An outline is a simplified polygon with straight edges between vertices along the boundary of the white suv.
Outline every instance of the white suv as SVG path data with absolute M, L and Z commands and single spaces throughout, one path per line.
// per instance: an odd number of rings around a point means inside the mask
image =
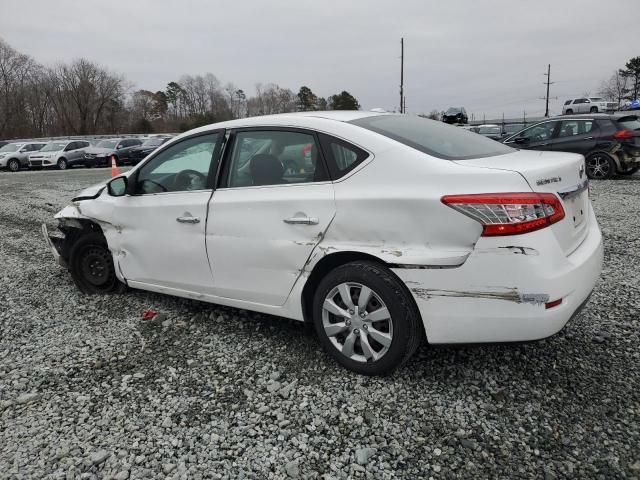
M 568 115 L 582 113 L 604 113 L 609 111 L 612 112 L 616 110 L 619 106 L 614 102 L 609 102 L 600 97 L 590 97 L 588 98 L 580 98 L 566 101 L 563 106 L 562 113 Z

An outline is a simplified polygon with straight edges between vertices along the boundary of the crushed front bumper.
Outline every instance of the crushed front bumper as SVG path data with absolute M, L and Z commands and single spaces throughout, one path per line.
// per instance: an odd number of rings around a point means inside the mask
M 41 228 L 45 241 L 53 256 L 56 262 L 61 266 L 68 269 L 68 265 L 66 261 L 61 255 L 58 249 L 61 243 L 64 239 L 57 237 L 53 237 L 49 235 L 48 230 L 46 224 L 43 223 Z

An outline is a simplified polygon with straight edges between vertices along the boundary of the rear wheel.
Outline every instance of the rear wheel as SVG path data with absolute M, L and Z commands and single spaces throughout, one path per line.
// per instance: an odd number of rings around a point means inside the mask
M 67 160 L 63 158 L 60 158 L 57 163 L 57 168 L 60 170 L 66 170 L 68 166 Z
M 596 106 L 590 108 L 590 113 L 597 113 L 598 111 L 598 107 L 594 107 Z
M 402 282 L 385 267 L 376 263 L 363 261 L 350 263 L 336 268 L 321 281 L 314 295 L 313 318 L 316 331 L 325 350 L 347 369 L 366 375 L 379 375 L 388 373 L 405 363 L 416 350 L 422 338 L 423 328 L 419 315 L 411 297 Z
M 616 168 L 614 160 L 609 156 L 603 153 L 596 153 L 586 157 L 586 171 L 588 178 L 600 180 L 601 179 L 609 179 L 615 174 Z
M 125 287 L 116 277 L 112 254 L 109 250 L 106 241 L 100 233 L 90 233 L 81 237 L 72 247 L 69 258 L 69 264 L 72 277 L 77 286 L 83 293 L 92 294 L 120 293 L 124 291 Z
M 7 168 L 12 172 L 16 172 L 20 170 L 20 162 L 16 159 L 10 159 L 7 164 Z

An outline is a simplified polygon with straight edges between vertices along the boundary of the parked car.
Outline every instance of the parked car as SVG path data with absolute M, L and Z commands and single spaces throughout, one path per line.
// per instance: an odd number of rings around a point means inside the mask
M 614 102 L 609 102 L 600 97 L 590 97 L 588 98 L 580 98 L 566 101 L 563 106 L 562 113 L 566 115 L 569 115 L 581 113 L 599 113 L 613 112 L 618 108 L 618 104 Z
M 47 142 L 19 142 L 17 143 L 9 143 L 1 147 L 0 148 L 0 168 L 5 168 L 12 172 L 16 172 L 23 168 L 29 168 L 29 155 L 33 152 L 39 151 Z
M 636 99 L 635 100 L 626 102 L 624 106 L 620 109 L 625 111 L 640 110 L 640 100 Z
M 163 137 L 158 136 L 156 137 L 151 137 L 143 141 L 140 145 L 133 147 L 129 150 L 129 160 L 132 165 L 135 165 L 160 146 L 162 145 L 172 138 L 167 136 Z
M 513 124 L 504 124 L 502 128 L 503 130 L 503 135 L 507 136 L 520 131 L 524 128 L 525 128 L 526 124 L 522 123 L 515 123 Z
M 586 301 L 600 274 L 603 252 L 601 235 L 589 198 L 582 157 L 577 154 L 518 150 L 441 122 L 403 115 L 343 110 L 245 118 L 198 128 L 167 142 L 130 171 L 103 184 L 86 189 L 56 216 L 63 237 L 43 233 L 56 260 L 68 268 L 78 288 L 87 293 L 121 292 L 125 286 L 313 322 L 322 345 L 341 365 L 364 374 L 384 374 L 408 360 L 423 339 L 434 344 L 535 340 L 557 333 Z M 288 150 L 312 155 L 311 167 L 303 172 L 286 172 L 279 155 Z
M 494 140 L 500 140 L 503 136 L 503 132 L 501 126 L 497 125 L 492 125 L 489 124 L 485 125 L 479 125 L 476 131 L 478 134 Z
M 130 155 L 133 148 L 137 147 L 143 143 L 139 138 L 115 138 L 113 139 L 106 139 L 99 142 L 85 151 L 84 158 L 86 162 L 90 163 L 94 166 L 106 166 L 110 165 L 112 157 L 115 157 L 117 165 L 122 165 L 132 163 L 132 159 Z
M 83 166 L 88 167 L 92 166 L 84 160 L 84 150 L 90 146 L 89 141 L 81 140 L 64 140 L 62 141 L 52 141 L 43 146 L 40 150 L 29 155 L 29 165 L 31 168 L 52 167 L 56 167 L 62 171 L 70 167 L 77 166 Z
M 620 114 L 595 114 L 587 116 L 559 117 L 551 118 L 533 125 L 502 140 L 505 144 L 515 146 L 523 149 L 561 151 L 578 153 L 585 156 L 587 176 L 592 179 L 607 179 L 617 173 L 627 175 L 637 172 L 640 168 L 640 123 L 638 115 Z
M 464 107 L 451 107 L 443 114 L 442 121 L 449 124 L 464 124 L 468 123 L 468 118 L 467 113 Z

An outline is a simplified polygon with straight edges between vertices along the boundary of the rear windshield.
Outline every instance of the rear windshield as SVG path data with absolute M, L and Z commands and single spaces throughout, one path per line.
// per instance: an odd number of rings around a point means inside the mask
M 631 130 L 640 130 L 640 118 L 636 116 L 629 116 L 623 117 L 617 120 L 620 127 Z
M 515 151 L 511 148 L 486 137 L 440 122 L 419 117 L 399 115 L 381 115 L 362 118 L 349 122 L 380 134 L 435 157 L 450 160 L 462 160 L 506 154 Z

